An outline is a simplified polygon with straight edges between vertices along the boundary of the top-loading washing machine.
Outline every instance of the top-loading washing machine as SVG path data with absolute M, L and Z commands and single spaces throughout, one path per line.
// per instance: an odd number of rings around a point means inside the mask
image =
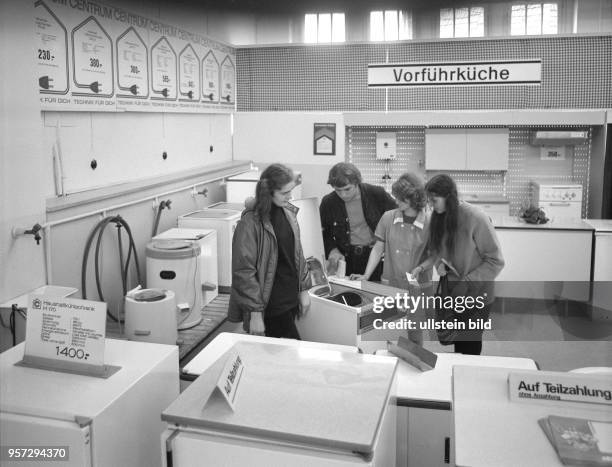
M 200 247 L 199 265 L 202 293 L 202 306 L 208 305 L 218 294 L 217 230 L 211 229 L 172 228 L 153 237 L 152 241 L 163 240 L 183 240 L 197 243 Z
M 393 296 L 406 291 L 366 281 L 351 281 L 331 276 L 320 285 L 313 287 L 309 292 L 311 303 L 309 311 L 295 322 L 301 338 L 308 341 L 356 346 L 366 353 L 372 353 L 379 349 L 386 349 L 386 341 L 397 340 L 400 335 L 406 335 L 406 330 L 376 329 L 375 324 L 398 320 L 404 317 L 404 313 L 394 307 L 386 307 L 381 311 L 374 307 L 375 297 Z M 312 262 L 308 261 L 312 276 L 321 277 L 321 273 L 313 272 Z
M 202 294 L 200 274 L 200 247 L 197 243 L 181 240 L 156 240 L 146 245 L 146 278 L 148 288 L 172 290 L 175 295 L 178 330 L 188 329 L 199 324 L 202 319 Z
M 208 206 L 207 209 L 216 209 L 233 210 L 242 212 L 245 208 L 245 204 L 244 202 L 240 203 L 236 202 L 218 202 Z
M 240 211 L 221 209 L 205 209 L 197 211 L 191 212 L 178 217 L 178 228 L 211 229 L 216 230 L 217 234 L 218 252 L 217 256 L 218 280 L 219 292 L 229 293 L 232 280 L 231 261 L 232 263 L 232 240 L 236 225 L 240 219 L 241 215 Z
M 256 185 L 260 178 L 261 174 L 259 170 L 254 169 L 234 176 L 228 177 L 226 183 L 226 202 L 243 204 L 246 199 L 255 196 Z M 302 197 L 302 186 L 301 182 L 302 178 L 300 172 L 294 171 L 296 185 L 292 192 L 293 198 L 298 199 Z

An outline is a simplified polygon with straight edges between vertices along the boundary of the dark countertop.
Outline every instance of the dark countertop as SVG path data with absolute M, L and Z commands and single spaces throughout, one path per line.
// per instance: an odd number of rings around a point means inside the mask
M 509 204 L 509 200 L 505 197 L 501 195 L 496 194 L 478 193 L 460 193 L 459 195 L 461 200 L 473 204 Z
M 596 232 L 612 232 L 612 219 L 585 219 L 586 223 L 593 227 Z

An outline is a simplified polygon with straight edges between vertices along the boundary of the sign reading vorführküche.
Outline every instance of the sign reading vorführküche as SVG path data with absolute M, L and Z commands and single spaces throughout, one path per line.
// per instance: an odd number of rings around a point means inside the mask
M 528 60 L 500 61 L 486 62 L 482 61 L 472 62 L 406 63 L 381 63 L 368 65 L 368 87 L 423 86 L 482 85 L 518 85 L 522 84 L 535 85 L 541 84 L 541 67 L 542 63 L 540 59 L 532 59 Z

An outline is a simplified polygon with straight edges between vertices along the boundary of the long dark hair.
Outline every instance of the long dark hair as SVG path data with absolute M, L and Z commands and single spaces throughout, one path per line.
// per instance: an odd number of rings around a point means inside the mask
M 430 227 L 429 246 L 431 250 L 437 253 L 441 252 L 443 245 L 443 241 L 445 238 L 445 245 L 450 256 L 454 254 L 455 242 L 458 226 L 458 210 L 459 204 L 457 187 L 455 182 L 450 176 L 443 174 L 438 174 L 431 178 L 425 185 L 425 190 L 429 196 L 438 196 L 446 198 L 446 208 L 444 213 L 439 214 L 434 211 L 431 216 Z
M 284 186 L 294 180 L 294 174 L 291 169 L 281 164 L 275 163 L 267 167 L 262 173 L 256 187 L 256 193 L 254 209 L 262 220 L 269 218 L 272 205 L 272 199 L 274 191 L 279 190 Z

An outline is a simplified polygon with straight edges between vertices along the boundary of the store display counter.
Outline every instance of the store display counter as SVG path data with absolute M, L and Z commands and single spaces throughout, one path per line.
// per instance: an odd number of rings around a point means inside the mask
M 453 407 L 452 398 L 452 374 L 454 365 L 466 365 L 484 367 L 480 371 L 493 370 L 498 367 L 506 367 L 524 370 L 534 370 L 538 368 L 532 359 L 489 356 L 477 356 L 449 353 L 437 353 L 437 361 L 434 369 L 423 372 L 403 361 L 399 361 L 397 376 L 397 394 L 398 414 L 397 437 L 397 466 L 415 465 L 444 466 L 454 466 L 452 426 Z M 387 351 L 378 351 L 375 355 L 394 356 Z
M 514 370 L 509 368 L 486 368 L 462 366 L 455 366 L 453 373 L 453 398 L 456 465 L 464 467 L 487 467 L 491 466 L 510 467 L 520 466 L 524 467 L 559 466 L 563 465 L 551 443 L 538 423 L 540 419 L 553 415 L 612 422 L 612 406 L 608 405 L 549 401 L 511 401 L 509 395 L 508 375 Z M 584 382 L 588 380 L 589 376 L 584 375 Z

